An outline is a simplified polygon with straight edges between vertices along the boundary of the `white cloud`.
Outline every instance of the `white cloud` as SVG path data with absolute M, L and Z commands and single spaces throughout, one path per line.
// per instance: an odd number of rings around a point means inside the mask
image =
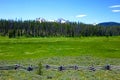
M 78 15 L 75 17 L 78 18 L 86 17 L 88 15 L 82 14 Z
M 112 5 L 114 6 L 110 6 L 110 8 L 116 8 L 120 7 L 120 5 Z
M 120 10 L 112 10 L 112 12 L 120 12 Z

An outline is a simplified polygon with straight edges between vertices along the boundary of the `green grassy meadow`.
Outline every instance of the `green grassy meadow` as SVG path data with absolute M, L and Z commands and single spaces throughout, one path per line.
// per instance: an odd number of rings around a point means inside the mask
M 6 65 L 21 64 L 25 66 L 28 66 L 29 64 L 37 66 L 40 61 L 43 65 L 47 64 L 60 66 L 61 65 L 71 65 L 88 66 L 92 65 L 99 66 L 103 66 L 107 64 L 116 65 L 116 66 L 120 66 L 120 36 L 115 36 L 113 37 L 87 37 L 73 38 L 59 37 L 31 38 L 12 38 L 10 39 L 6 37 L 0 37 L 0 65 Z M 100 70 L 93 72 L 91 72 L 87 70 L 73 71 L 75 70 L 67 70 L 62 72 L 49 70 L 44 70 L 43 68 L 43 75 L 41 76 L 36 74 L 36 70 L 32 72 L 28 72 L 24 70 L 17 70 L 19 71 L 13 70 L 4 70 L 0 71 L 0 80 L 47 80 L 47 77 L 50 76 L 52 77 L 52 80 L 120 80 L 120 69 L 118 70 L 108 71 Z

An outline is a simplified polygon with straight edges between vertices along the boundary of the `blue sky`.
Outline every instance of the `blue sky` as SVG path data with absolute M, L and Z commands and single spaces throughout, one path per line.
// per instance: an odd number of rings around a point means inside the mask
M 22 18 L 22 20 L 26 20 L 30 19 L 33 20 L 39 17 L 42 17 L 48 20 L 58 19 L 59 18 L 63 18 L 72 21 L 87 23 L 96 23 L 112 21 L 116 22 L 120 22 L 120 0 L 0 0 L 0 18 L 5 19 L 14 19 L 18 18 L 18 19 Z

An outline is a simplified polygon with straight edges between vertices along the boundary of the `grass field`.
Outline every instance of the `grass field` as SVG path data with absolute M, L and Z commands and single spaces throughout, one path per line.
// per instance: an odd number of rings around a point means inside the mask
M 37 65 L 40 61 L 43 65 L 47 64 L 60 66 L 61 65 L 74 65 L 87 66 L 92 65 L 99 66 L 103 66 L 107 64 L 116 65 L 116 66 L 120 66 L 120 36 L 116 37 L 91 37 L 71 38 L 67 38 L 61 37 L 57 38 L 21 38 L 11 39 L 4 37 L 0 37 L 0 65 L 11 65 L 19 63 L 25 66 L 28 66 L 29 64 L 33 65 Z M 17 71 L 13 70 L 2 70 L 4 71 L 0 71 L 0 80 L 46 80 L 48 76 L 52 76 L 52 80 L 120 80 L 120 70 L 116 70 L 110 71 L 99 70 L 94 72 L 91 72 L 87 70 L 74 71 L 69 70 L 61 72 L 57 71 L 47 70 L 43 70 L 43 73 L 45 73 L 41 76 L 37 75 L 36 72 L 37 71 L 29 72 L 28 72 L 24 70 Z

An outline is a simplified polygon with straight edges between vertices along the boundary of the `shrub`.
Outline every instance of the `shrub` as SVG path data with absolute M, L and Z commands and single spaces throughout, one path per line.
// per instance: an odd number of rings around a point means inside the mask
M 42 64 L 41 61 L 38 65 L 38 73 L 37 71 L 38 75 L 42 75 L 43 73 L 42 68 Z

